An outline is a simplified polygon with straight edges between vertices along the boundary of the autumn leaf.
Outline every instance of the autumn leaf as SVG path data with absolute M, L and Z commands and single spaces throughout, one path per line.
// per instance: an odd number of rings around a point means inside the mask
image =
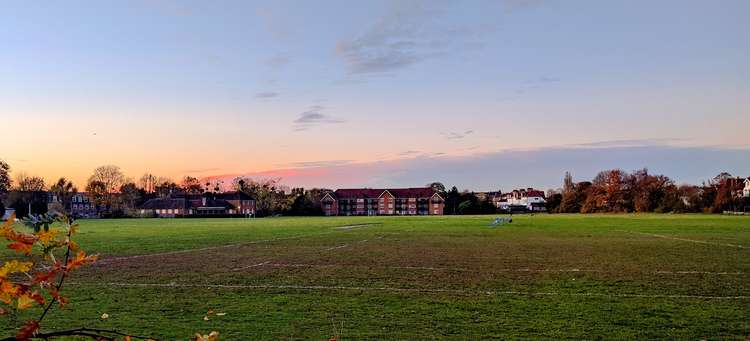
M 5 278 L 9 274 L 19 272 L 28 272 L 32 268 L 33 264 L 32 262 L 20 262 L 16 260 L 11 261 L 7 262 L 0 268 L 0 278 Z
M 21 310 L 27 309 L 33 306 L 35 302 L 41 305 L 44 304 L 44 297 L 39 294 L 37 291 L 30 293 L 25 293 L 18 297 L 17 306 L 18 309 Z
M 97 257 L 96 255 L 90 256 L 86 256 L 85 251 L 79 251 L 73 259 L 68 261 L 65 270 L 67 272 L 79 268 L 84 265 L 92 263 L 96 261 Z
M 50 229 L 46 231 L 43 230 L 37 233 L 36 234 L 40 243 L 45 246 L 49 245 L 50 243 L 56 239 L 58 234 L 59 234 L 59 230 L 57 229 Z
M 217 341 L 219 338 L 219 333 L 213 330 L 210 334 L 206 335 L 196 334 L 194 341 Z
M 19 330 L 16 336 L 16 340 L 29 340 L 36 332 L 39 328 L 39 322 L 34 320 L 30 320 L 25 323 Z
M 33 244 L 28 244 L 19 242 L 15 242 L 8 245 L 8 248 L 15 250 L 20 253 L 22 253 L 29 256 L 33 248 Z

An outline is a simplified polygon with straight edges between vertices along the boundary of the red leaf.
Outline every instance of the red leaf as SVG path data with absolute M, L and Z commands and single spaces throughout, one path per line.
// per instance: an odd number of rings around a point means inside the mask
M 16 336 L 16 339 L 21 340 L 29 340 L 36 332 L 39 328 L 39 322 L 35 320 L 30 320 L 25 323 L 19 330 Z

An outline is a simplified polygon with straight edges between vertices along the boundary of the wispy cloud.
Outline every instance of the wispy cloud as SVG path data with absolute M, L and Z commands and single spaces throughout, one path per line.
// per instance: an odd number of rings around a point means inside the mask
M 398 156 L 404 157 L 407 156 L 412 156 L 420 154 L 420 152 L 415 150 L 407 150 L 409 151 L 405 151 L 398 154 Z
M 444 135 L 446 139 L 452 140 L 456 140 L 463 139 L 475 133 L 474 132 L 473 130 L 466 130 L 462 132 L 454 132 L 442 133 L 443 137 Z
M 311 161 L 295 162 L 287 164 L 281 165 L 282 167 L 303 168 L 333 167 L 341 166 L 345 165 L 350 164 L 354 161 L 352 160 L 324 160 L 320 161 Z
M 611 140 L 590 142 L 570 145 L 569 147 L 577 148 L 575 147 L 583 148 L 604 148 L 627 147 L 638 147 L 661 146 L 667 146 L 676 143 L 688 141 L 686 139 L 672 138 L 648 138 L 644 139 L 627 139 Z
M 255 95 L 255 99 L 268 100 L 279 96 L 279 93 L 275 92 L 260 92 Z
M 371 27 L 361 35 L 353 39 L 339 41 L 336 47 L 336 52 L 346 61 L 350 74 L 382 74 L 406 67 L 430 58 L 446 54 L 458 49 L 465 49 L 470 45 L 477 45 L 477 43 L 466 42 L 466 38 L 471 37 L 475 31 L 465 28 L 445 28 L 445 20 L 441 20 L 441 15 L 449 11 L 440 10 L 438 2 L 430 1 L 398 1 L 393 3 L 387 12 Z
M 280 54 L 277 54 L 267 60 L 266 63 L 268 66 L 274 69 L 280 69 L 289 64 L 290 60 L 288 56 Z
M 318 105 L 311 106 L 307 111 L 300 114 L 298 118 L 293 121 L 293 131 L 305 131 L 317 126 L 328 124 L 338 124 L 346 122 L 341 119 L 335 118 L 322 113 L 325 107 Z
M 187 169 L 180 171 L 183 173 L 193 174 L 197 174 L 211 172 L 215 172 L 221 170 L 221 168 L 204 168 L 200 169 Z

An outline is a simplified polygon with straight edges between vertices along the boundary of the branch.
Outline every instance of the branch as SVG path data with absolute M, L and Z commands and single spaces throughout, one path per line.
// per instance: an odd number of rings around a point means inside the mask
M 56 286 L 56 291 L 59 293 L 63 285 L 66 276 L 67 270 L 67 266 L 71 252 L 71 248 L 72 228 L 69 228 L 67 236 L 68 242 L 66 250 L 65 257 L 63 265 L 65 267 L 58 282 Z M 41 325 L 42 321 L 49 311 L 54 303 L 56 303 L 57 299 L 54 295 L 48 304 L 37 321 Z M 71 223 L 69 220 L 68 224 L 71 225 Z
M 58 337 L 69 336 L 82 336 L 89 337 L 96 340 L 102 340 L 114 341 L 116 336 L 129 336 L 133 339 L 150 340 L 160 341 L 157 338 L 131 335 L 113 330 L 90 328 L 83 327 L 73 329 L 57 331 L 45 333 L 38 333 L 33 336 L 32 339 L 47 340 Z M 28 341 L 19 339 L 14 336 L 0 339 L 0 341 Z

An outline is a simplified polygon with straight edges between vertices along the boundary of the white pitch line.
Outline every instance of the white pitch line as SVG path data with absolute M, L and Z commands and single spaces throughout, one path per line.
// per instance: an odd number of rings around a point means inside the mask
M 99 260 L 95 265 L 103 265 L 111 262 L 124 261 L 134 259 L 165 256 L 188 253 L 237 247 L 263 243 L 286 240 L 292 240 L 301 238 L 318 236 L 341 232 L 346 232 L 349 230 L 345 230 L 341 231 L 329 231 L 313 234 L 298 235 L 287 237 L 281 237 L 250 241 L 246 242 L 198 248 L 172 251 L 156 253 L 138 255 L 107 258 Z
M 343 245 L 336 246 L 334 247 L 330 247 L 323 250 L 328 251 L 344 248 L 349 247 L 349 244 L 345 244 Z
M 532 269 L 528 268 L 510 269 L 490 269 L 486 270 L 478 269 L 439 267 L 405 266 L 389 266 L 373 265 L 374 266 L 363 265 L 331 264 L 287 263 L 273 263 L 268 261 L 261 263 L 233 269 L 235 271 L 256 267 L 272 267 L 283 268 L 287 267 L 292 268 L 325 268 L 338 267 L 361 268 L 373 268 L 405 270 L 442 271 L 465 272 L 472 272 L 489 274 L 498 273 L 516 272 L 523 273 L 529 272 L 534 273 L 603 273 L 608 272 L 603 270 L 585 269 Z M 663 275 L 689 275 L 693 274 L 714 275 L 744 275 L 747 273 L 741 272 L 722 272 L 700 271 L 676 271 L 660 270 L 648 273 Z
M 746 273 L 742 272 L 720 272 L 700 271 L 657 271 L 654 273 L 659 274 L 674 274 L 678 275 L 687 274 L 695 274 L 716 275 L 743 275 Z
M 702 240 L 698 240 L 669 236 L 657 234 L 640 232 L 620 230 L 618 231 L 649 236 L 667 239 L 696 243 L 711 245 L 722 246 L 744 249 L 750 249 L 750 246 L 746 246 L 742 245 L 726 243 L 720 243 Z
M 695 295 L 662 295 L 640 294 L 618 294 L 596 293 L 575 293 L 541 292 L 503 291 L 474 291 L 455 289 L 431 289 L 387 287 L 334 286 L 314 286 L 292 285 L 244 285 L 222 284 L 190 284 L 168 283 L 121 283 L 111 282 L 106 284 L 110 286 L 129 287 L 149 287 L 172 288 L 199 288 L 242 289 L 268 290 L 279 289 L 306 290 L 342 290 L 365 291 L 394 292 L 437 293 L 443 293 L 477 295 L 506 295 L 529 296 L 562 296 L 585 297 L 624 298 L 658 298 L 681 299 L 701 299 L 724 300 L 741 300 L 750 299 L 750 296 L 717 296 Z
M 251 268 L 264 266 L 270 263 L 270 261 L 265 261 L 267 262 L 264 262 L 256 264 L 243 267 L 235 268 L 232 270 L 235 271 L 242 270 Z

